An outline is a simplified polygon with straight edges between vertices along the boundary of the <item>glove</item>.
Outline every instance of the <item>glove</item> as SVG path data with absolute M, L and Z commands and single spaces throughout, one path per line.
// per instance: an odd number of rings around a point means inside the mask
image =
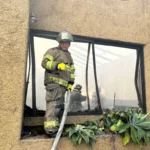
M 71 91 L 73 85 L 72 84 L 68 84 L 67 89 Z
M 67 68 L 65 64 L 64 63 L 60 63 L 57 65 L 57 69 L 62 70 L 66 70 Z

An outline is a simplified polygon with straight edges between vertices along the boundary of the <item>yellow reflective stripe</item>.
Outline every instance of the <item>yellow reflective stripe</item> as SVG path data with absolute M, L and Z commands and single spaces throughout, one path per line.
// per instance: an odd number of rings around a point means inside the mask
M 51 55 L 44 55 L 43 58 L 44 59 L 42 60 L 47 59 L 51 61 L 55 60 L 54 59 Z
M 52 68 L 53 61 L 48 61 L 46 64 L 46 69 L 51 70 Z
M 71 65 L 71 71 L 74 70 L 75 70 L 75 66 L 73 65 Z
M 70 74 L 70 78 L 73 78 L 74 80 L 75 76 L 74 74 Z
M 48 82 L 52 82 L 52 81 L 60 85 L 62 85 L 66 87 L 68 86 L 68 81 L 58 78 L 54 77 L 48 77 L 50 78 L 46 78 L 45 81 Z
M 71 69 L 69 65 L 66 65 L 66 71 L 67 69 L 70 73 Z
M 75 70 L 75 69 L 74 65 L 71 65 L 71 67 L 68 65 L 66 65 L 67 70 L 70 72 L 73 70 Z
M 44 124 L 44 128 L 51 128 L 58 127 L 59 126 L 59 122 L 55 120 L 51 120 L 53 121 L 45 121 Z

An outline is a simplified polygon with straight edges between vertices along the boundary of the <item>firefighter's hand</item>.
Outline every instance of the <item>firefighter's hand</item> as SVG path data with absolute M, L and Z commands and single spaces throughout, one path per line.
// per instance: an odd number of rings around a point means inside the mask
M 62 70 L 66 70 L 67 69 L 66 64 L 62 63 L 60 63 L 57 65 L 57 69 Z
M 72 84 L 68 84 L 67 89 L 71 91 L 73 85 Z

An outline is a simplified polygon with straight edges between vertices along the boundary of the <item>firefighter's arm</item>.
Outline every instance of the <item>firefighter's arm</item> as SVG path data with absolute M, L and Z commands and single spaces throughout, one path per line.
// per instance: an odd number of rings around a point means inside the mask
M 73 63 L 70 68 L 70 78 L 68 82 L 68 89 L 70 89 L 71 90 L 74 83 L 75 77 L 75 68 Z
M 55 60 L 55 54 L 53 50 L 51 49 L 50 49 L 44 54 L 41 65 L 44 69 L 49 70 L 55 70 L 57 66 L 58 62 L 53 60 Z

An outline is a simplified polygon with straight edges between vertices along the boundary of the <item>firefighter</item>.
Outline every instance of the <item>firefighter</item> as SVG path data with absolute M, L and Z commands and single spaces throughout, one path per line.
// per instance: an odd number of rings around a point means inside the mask
M 94 93 L 93 91 L 92 98 L 92 104 L 91 105 L 92 109 L 96 109 L 95 110 L 99 109 L 97 95 L 96 90 Z M 102 110 L 104 108 L 104 104 L 106 99 L 104 95 L 102 94 L 102 90 L 99 86 L 98 88 L 100 99 Z
M 86 96 L 82 96 L 81 92 L 82 86 L 79 84 L 77 84 L 74 88 L 72 92 L 71 91 L 70 105 L 70 110 L 68 111 L 72 112 L 76 112 L 84 110 L 83 109 L 81 102 L 85 101 L 86 100 Z
M 64 97 L 66 90 L 71 90 L 74 83 L 75 76 L 74 75 L 75 70 L 73 60 L 69 51 L 68 50 L 72 41 L 73 41 L 73 37 L 70 33 L 65 30 L 58 34 L 57 39 L 59 46 L 50 49 L 44 54 L 41 66 L 45 69 L 45 74 L 44 81 L 46 92 L 46 108 L 44 126 L 45 131 L 48 135 L 52 136 L 57 133 L 59 126 L 59 115 L 60 111 L 64 108 Z

